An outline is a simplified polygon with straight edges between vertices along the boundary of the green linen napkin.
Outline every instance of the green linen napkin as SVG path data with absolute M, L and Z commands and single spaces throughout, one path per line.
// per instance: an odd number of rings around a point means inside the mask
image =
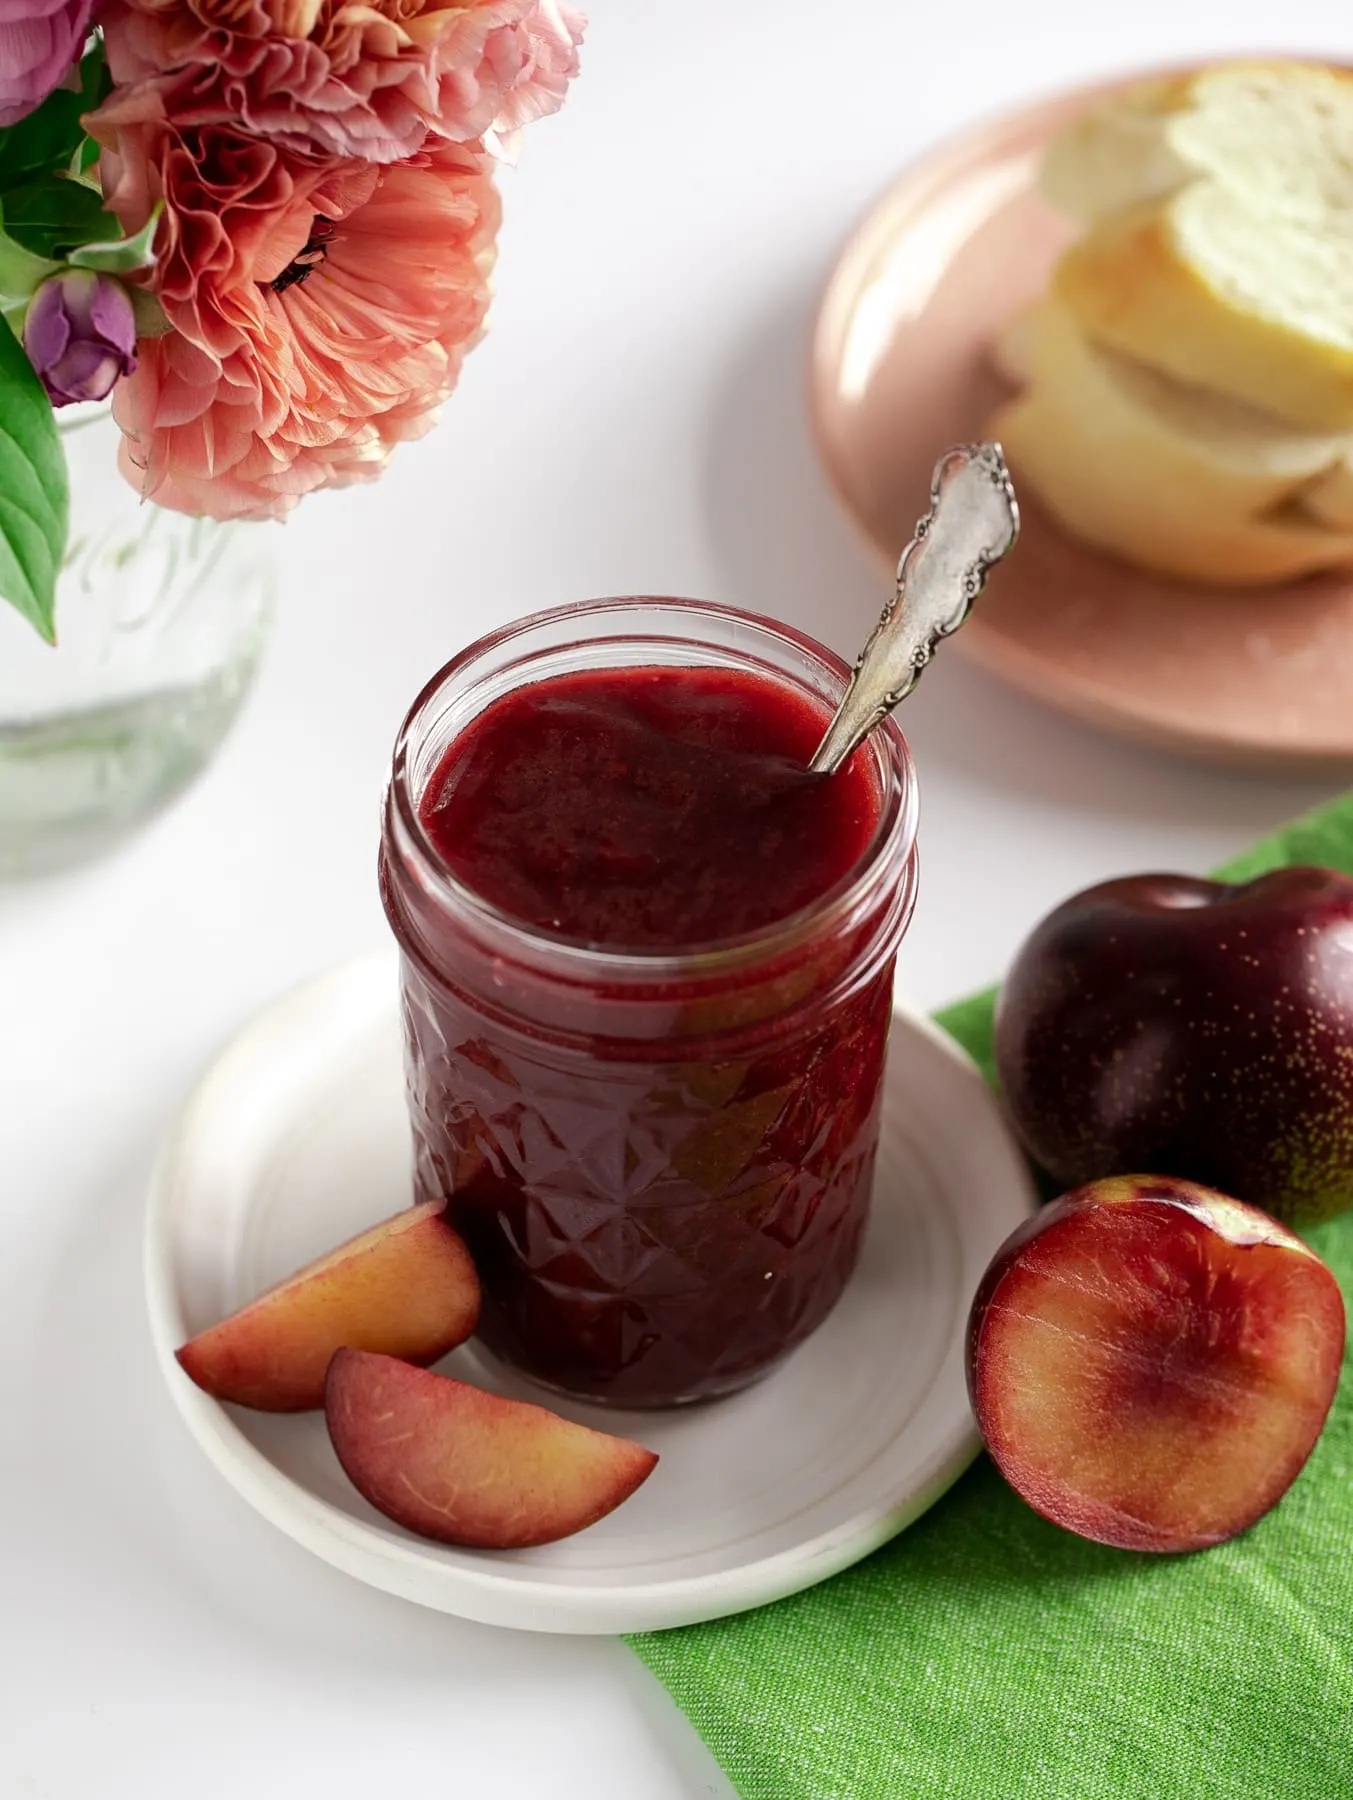
M 1040 1520 L 1005 1485 L 984 1456 L 926 1517 L 856 1568 L 787 1601 L 720 1622 L 629 1640 L 691 1719 L 746 1800 L 1353 1800 L 1353 1387 L 1346 1363 L 1344 1381 L 1323 1438 L 1291 1493 L 1244 1538 L 1182 1559 L 1125 1553 L 1086 1543 Z M 1353 873 L 1353 793 L 1283 829 L 1222 871 L 1243 878 L 1284 863 L 1319 863 Z M 939 1019 L 991 1076 L 991 992 L 950 1007 Z M 1308 1234 L 1353 1303 L 1353 1213 Z

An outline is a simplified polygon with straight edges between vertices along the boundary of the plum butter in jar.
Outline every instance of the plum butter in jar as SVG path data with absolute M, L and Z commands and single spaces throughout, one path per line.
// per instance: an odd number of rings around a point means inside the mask
M 916 796 L 910 757 L 898 727 L 886 721 L 834 777 L 805 770 L 849 675 L 839 658 L 790 628 L 725 608 L 681 600 L 600 601 L 536 615 L 475 644 L 433 678 L 403 724 L 386 798 L 381 864 L 383 902 L 401 949 L 407 1080 L 418 1199 L 444 1198 L 478 1265 L 485 1293 L 479 1340 L 494 1355 L 549 1387 L 619 1407 L 660 1407 L 731 1393 L 767 1372 L 821 1323 L 840 1296 L 857 1257 L 869 1205 L 896 950 L 914 904 Z

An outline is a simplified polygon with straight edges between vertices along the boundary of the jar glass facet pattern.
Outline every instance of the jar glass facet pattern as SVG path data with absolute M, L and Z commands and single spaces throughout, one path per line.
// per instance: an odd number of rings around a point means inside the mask
M 668 599 L 601 601 L 538 615 L 474 645 L 430 682 L 404 723 L 387 792 L 381 860 L 382 897 L 399 945 L 416 1198 L 443 1198 L 478 1263 L 486 1294 L 479 1339 L 490 1352 L 547 1386 L 615 1406 L 662 1407 L 735 1391 L 767 1372 L 824 1321 L 851 1276 L 867 1219 L 897 947 L 915 902 L 916 791 L 909 753 L 898 727 L 886 723 L 867 744 L 881 791 L 880 822 L 862 860 L 812 906 L 748 937 L 658 953 L 624 953 L 555 939 L 501 914 L 454 878 L 430 844 L 418 817 L 418 799 L 450 742 L 483 707 L 516 686 L 585 668 L 680 664 L 751 670 L 835 703 L 850 672 L 833 654 L 787 627 L 729 609 Z

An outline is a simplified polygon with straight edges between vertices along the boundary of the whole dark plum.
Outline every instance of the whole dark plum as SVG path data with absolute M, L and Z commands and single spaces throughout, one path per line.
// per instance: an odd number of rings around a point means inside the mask
M 1238 885 L 1173 874 L 1148 874 L 1101 883 L 1072 897 L 1043 919 L 1021 949 L 1000 994 L 994 1035 L 997 1065 L 1014 1124 L 1029 1153 L 1057 1180 L 1069 1186 L 1117 1174 L 1166 1174 L 1205 1183 L 1293 1224 L 1316 1222 L 1353 1206 L 1353 880 L 1333 870 L 1290 866 Z

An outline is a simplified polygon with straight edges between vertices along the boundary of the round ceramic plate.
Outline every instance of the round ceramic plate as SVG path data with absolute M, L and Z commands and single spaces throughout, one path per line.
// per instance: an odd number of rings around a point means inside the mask
M 945 445 L 978 438 L 1007 390 L 990 366 L 989 347 L 1003 321 L 1041 291 L 1069 231 L 1040 198 L 1034 186 L 1044 147 L 1072 118 L 1113 91 L 1113 85 L 1081 89 L 1006 117 L 944 146 L 904 174 L 858 228 L 835 269 L 818 316 L 811 367 L 811 410 L 819 453 L 844 508 L 890 571 L 927 503 L 931 466 Z M 1353 760 L 1353 578 L 1329 575 L 1254 592 L 1193 588 L 1167 583 L 1065 539 L 1024 492 L 1022 539 L 953 643 L 971 659 L 1042 702 L 1130 737 L 1225 762 L 1322 766 Z
M 922 1020 L 899 1015 L 894 1028 L 872 1224 L 857 1273 L 830 1320 L 777 1372 L 743 1395 L 675 1412 L 631 1415 L 542 1396 L 465 1345 L 438 1367 L 496 1391 L 537 1399 L 583 1422 L 638 1438 L 662 1456 L 651 1479 L 616 1513 L 570 1540 L 527 1552 L 487 1552 L 443 1547 L 410 1535 L 372 1510 L 342 1475 L 320 1414 L 271 1416 L 219 1405 L 191 1384 L 175 1362 L 174 1348 L 316 1254 L 409 1203 L 409 1144 L 403 1097 L 395 964 L 382 955 L 344 968 L 265 1013 L 230 1046 L 193 1096 L 161 1160 L 147 1220 L 147 1286 L 155 1349 L 179 1411 L 218 1470 L 262 1514 L 315 1554 L 368 1583 L 445 1612 L 500 1625 L 559 1632 L 626 1632 L 684 1624 L 749 1608 L 808 1586 L 860 1559 L 919 1516 L 965 1468 L 979 1447 L 964 1390 L 963 1337 L 969 1300 L 992 1252 L 1035 1204 L 1026 1172 L 980 1075 L 947 1038 Z

